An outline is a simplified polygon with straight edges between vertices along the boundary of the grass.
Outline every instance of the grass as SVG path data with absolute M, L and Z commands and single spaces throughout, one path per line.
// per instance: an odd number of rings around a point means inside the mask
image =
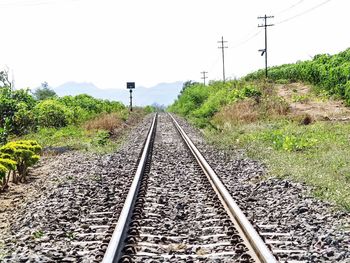
M 236 147 L 246 149 L 247 155 L 251 158 L 260 160 L 268 166 L 269 175 L 284 178 L 288 178 L 303 182 L 313 187 L 313 192 L 314 196 L 320 199 L 330 201 L 338 205 L 344 209 L 350 211 L 350 147 L 349 138 L 350 123 L 344 123 L 318 122 L 311 125 L 300 125 L 296 122 L 285 120 L 271 122 L 265 121 L 258 122 L 225 126 L 225 128 L 219 131 L 207 130 L 206 134 L 209 140 L 221 147 Z
M 108 153 L 115 152 L 119 147 L 126 134 L 127 130 L 131 127 L 139 123 L 148 112 L 149 114 L 149 110 L 141 108 L 135 108 L 132 113 L 124 114 L 114 113 L 106 114 L 102 114 L 86 122 L 79 126 L 72 125 L 58 129 L 54 128 L 40 128 L 37 132 L 28 134 L 19 138 L 10 138 L 14 140 L 19 139 L 32 140 L 36 140 L 43 148 L 48 147 L 66 147 L 73 150 L 78 150 L 99 153 Z
M 231 87 L 210 85 L 204 88 L 194 85 L 187 87 L 182 93 L 179 98 L 169 109 L 185 117 L 196 126 L 204 130 L 209 140 L 220 147 L 245 149 L 248 157 L 259 160 L 268 167 L 268 176 L 275 176 L 303 182 L 312 187 L 314 197 L 332 202 L 350 212 L 350 138 L 349 133 L 350 123 L 317 122 L 312 115 L 296 113 L 291 110 L 289 102 L 278 94 L 278 86 L 269 81 L 258 81 L 253 83 L 244 82 L 239 90 L 236 86 L 237 82 L 228 83 Z M 301 104 L 316 100 L 325 101 L 330 99 L 328 92 L 315 92 L 316 88 L 312 88 L 312 92 L 304 94 L 295 87 L 291 98 L 293 102 Z M 241 90 L 244 95 L 245 87 L 255 87 L 247 90 L 253 91 L 254 96 L 240 96 L 233 100 L 224 99 L 234 91 Z M 208 96 L 200 96 L 205 91 L 209 92 Z M 203 111 L 194 110 L 199 108 Z M 213 101 L 218 103 L 208 103 Z
M 114 130 L 118 128 L 123 124 L 123 120 L 119 113 L 109 113 L 107 114 L 103 114 L 93 119 L 88 121 L 84 124 L 84 128 L 88 130 L 105 130 L 111 132 L 109 133 L 113 133 Z
M 21 139 L 25 139 L 36 140 L 43 148 L 48 147 L 67 147 L 73 150 L 79 150 L 91 152 L 102 153 L 106 153 L 115 151 L 118 147 L 120 143 L 120 140 L 113 140 L 109 139 L 108 131 L 100 130 L 87 130 L 81 127 L 73 126 L 68 126 L 63 128 L 58 129 L 52 128 L 44 128 L 35 133 L 31 133 L 22 137 Z

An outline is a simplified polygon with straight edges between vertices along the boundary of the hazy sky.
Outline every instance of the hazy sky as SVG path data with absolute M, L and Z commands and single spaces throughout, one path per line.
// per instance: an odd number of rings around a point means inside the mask
M 201 71 L 208 71 L 209 80 L 222 78 L 221 51 L 217 42 L 223 35 L 229 48 L 225 50 L 226 66 L 226 77 L 232 78 L 241 76 L 264 66 L 264 60 L 257 50 L 264 47 L 264 38 L 263 29 L 256 26 L 263 21 L 258 21 L 257 17 L 266 14 L 275 16 L 270 22 L 276 25 L 268 29 L 269 53 L 269 64 L 274 65 L 308 59 L 318 53 L 335 53 L 350 47 L 349 15 L 350 5 L 349 0 L 214 0 L 68 0 L 0 0 L 1 15 L 0 68 L 7 66 L 14 72 L 16 88 L 37 87 L 45 80 L 54 87 L 68 81 L 91 82 L 101 88 L 125 88 L 125 81 L 135 81 L 137 85 L 151 86 L 161 82 L 183 81 L 190 80 L 201 81 Z M 320 6 L 309 12 L 311 8 Z

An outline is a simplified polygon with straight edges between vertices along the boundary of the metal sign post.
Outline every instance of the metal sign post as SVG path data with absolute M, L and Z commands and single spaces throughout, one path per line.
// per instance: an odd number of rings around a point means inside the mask
M 132 111 L 132 90 L 135 89 L 135 82 L 127 82 L 127 89 L 129 89 L 130 95 L 130 111 Z

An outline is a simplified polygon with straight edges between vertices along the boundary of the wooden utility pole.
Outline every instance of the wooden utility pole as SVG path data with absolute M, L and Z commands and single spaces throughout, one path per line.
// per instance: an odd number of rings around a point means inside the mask
M 203 84 L 206 85 L 206 79 L 209 78 L 205 75 L 209 72 L 203 71 L 201 73 L 203 76 L 200 78 L 203 79 Z
M 265 53 L 265 75 L 266 79 L 268 76 L 268 72 L 267 51 L 267 27 L 272 26 L 274 25 L 272 24 L 267 24 L 267 19 L 272 18 L 274 18 L 274 16 L 268 16 L 265 14 L 266 15 L 262 17 L 258 17 L 258 19 L 263 19 L 264 24 L 260 25 L 257 26 L 260 27 L 264 27 L 265 31 L 265 49 L 260 49 L 259 52 L 261 52 L 261 56 L 263 56 Z
M 224 41 L 223 35 L 220 42 L 219 40 L 218 43 L 221 43 L 221 46 L 217 48 L 222 49 L 222 54 L 223 70 L 223 82 L 225 83 L 226 78 L 225 77 L 225 69 L 224 54 L 224 49 L 229 47 L 223 45 L 228 42 L 226 41 Z

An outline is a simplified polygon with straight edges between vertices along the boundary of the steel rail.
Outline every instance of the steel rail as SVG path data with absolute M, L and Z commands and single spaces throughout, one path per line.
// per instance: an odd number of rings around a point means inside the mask
M 194 155 L 197 161 L 215 187 L 220 196 L 220 199 L 223 200 L 224 204 L 228 209 L 232 216 L 238 224 L 245 236 L 253 250 L 260 262 L 267 263 L 276 263 L 278 262 L 266 245 L 260 236 L 246 217 L 242 211 L 232 197 L 224 185 L 214 171 L 207 162 L 203 156 L 184 131 L 179 124 L 171 114 L 169 114 L 173 121 L 180 134 L 191 151 Z
M 154 133 L 155 133 L 156 127 L 157 113 L 153 119 L 153 120 L 147 136 L 135 175 L 127 196 L 116 226 L 103 258 L 102 263 L 116 263 L 120 259 L 122 250 L 124 245 L 124 241 L 127 235 L 128 225 L 130 222 L 134 206 L 137 196 L 147 159 L 151 146 L 151 140 Z

